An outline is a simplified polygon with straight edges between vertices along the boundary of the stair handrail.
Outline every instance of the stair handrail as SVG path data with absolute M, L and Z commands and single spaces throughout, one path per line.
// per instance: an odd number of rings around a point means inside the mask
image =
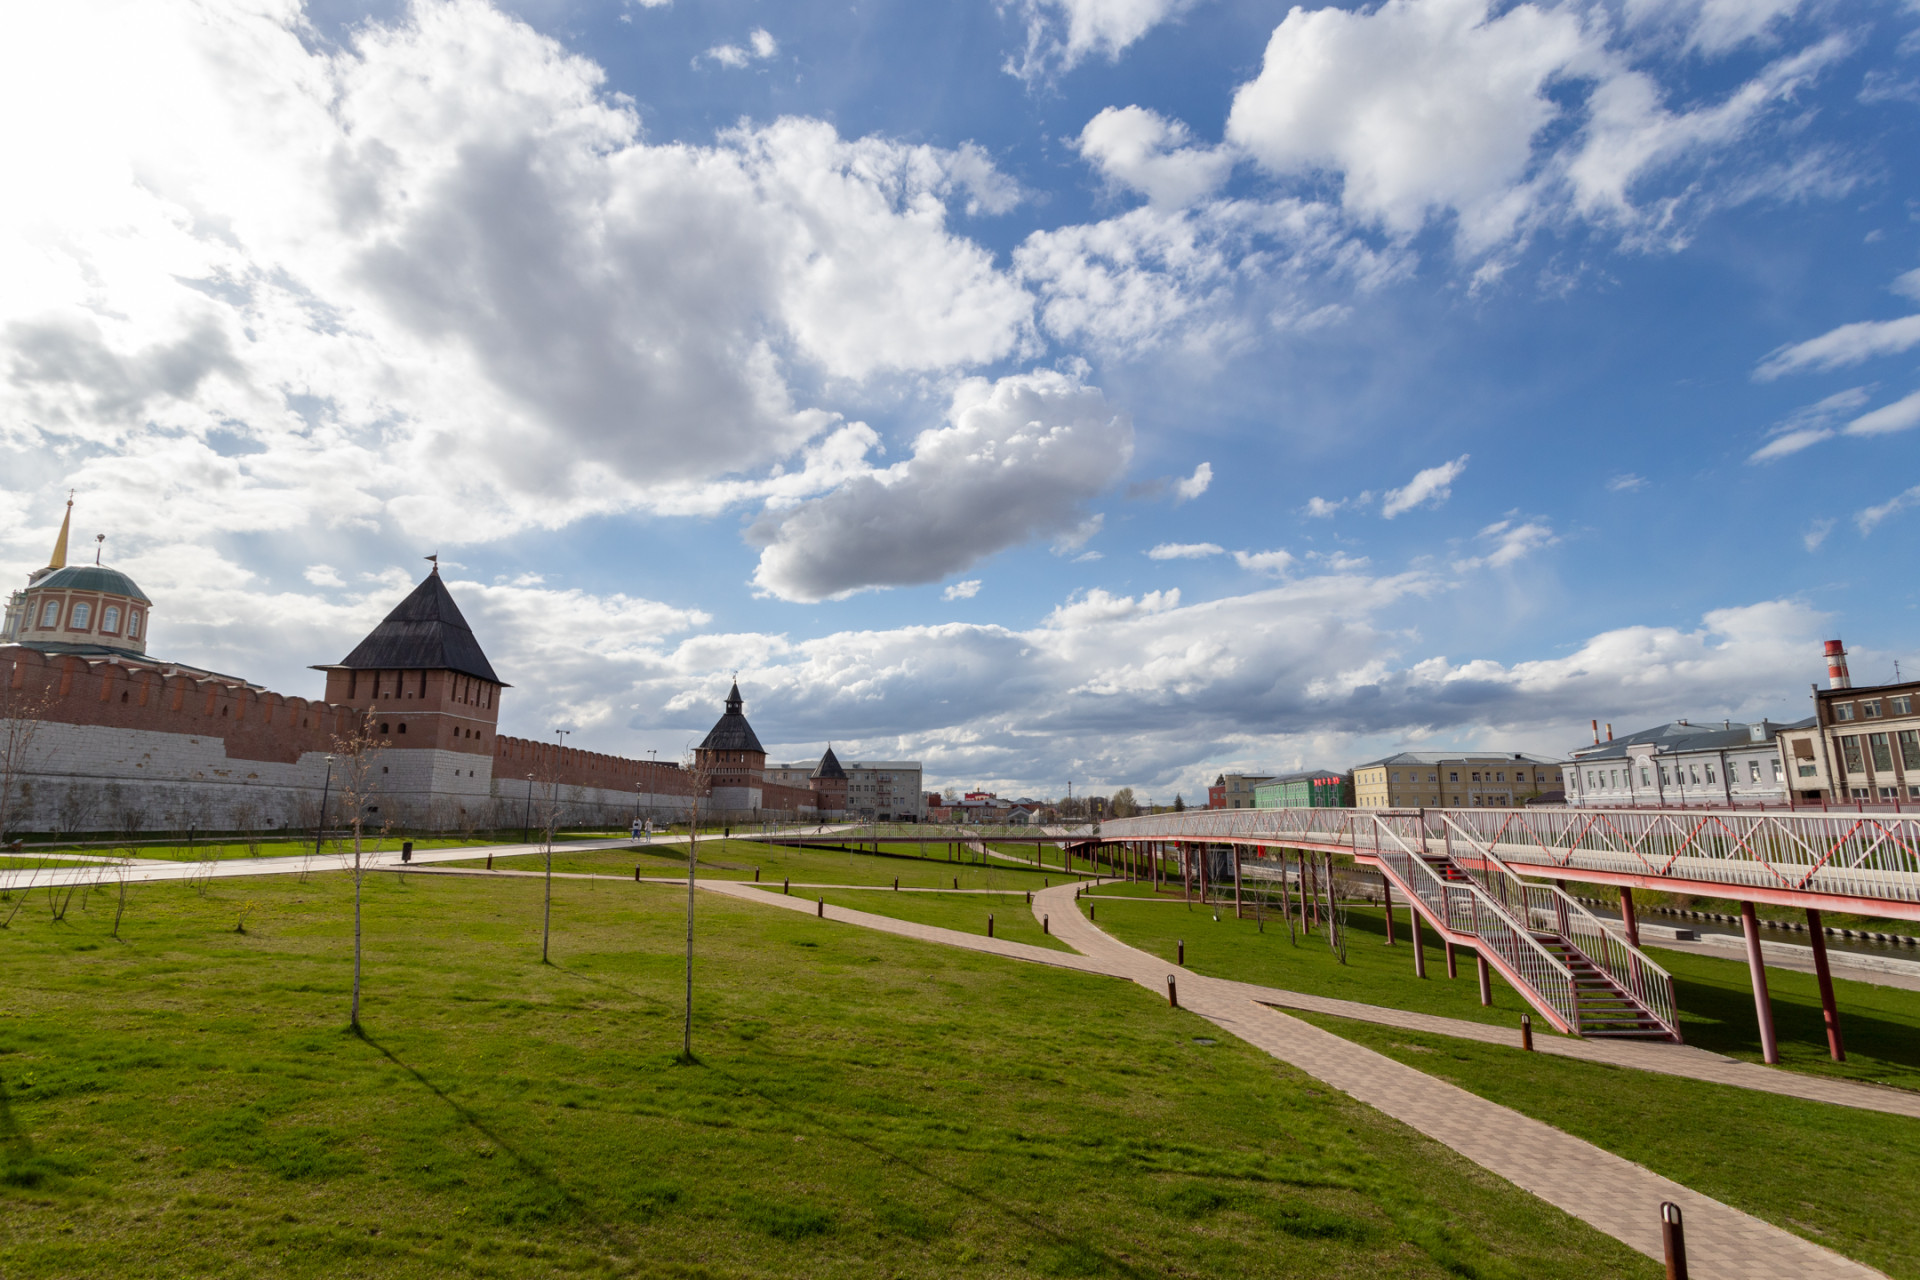
M 1577 995 L 1572 971 L 1475 882 L 1457 883 L 1444 880 L 1421 855 L 1409 848 L 1390 824 L 1374 816 L 1374 857 L 1400 881 L 1400 888 L 1426 906 L 1431 917 L 1444 923 L 1449 930 L 1484 941 L 1523 995 L 1561 1031 L 1580 1035 Z M 1383 830 L 1397 849 L 1383 845 L 1379 837 Z M 1359 832 L 1353 832 L 1357 852 Z
M 1681 1039 L 1671 975 L 1647 954 L 1611 930 L 1587 908 L 1557 886 L 1522 879 L 1492 849 L 1454 821 L 1452 814 L 1441 814 L 1443 823 L 1476 851 L 1481 867 L 1463 866 L 1467 873 L 1515 916 L 1533 926 L 1542 919 L 1556 933 L 1630 997 L 1675 1040 Z

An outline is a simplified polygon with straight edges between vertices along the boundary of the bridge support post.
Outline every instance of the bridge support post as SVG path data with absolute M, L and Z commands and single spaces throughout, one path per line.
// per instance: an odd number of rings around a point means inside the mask
M 1752 902 L 1743 900 L 1741 904 L 1742 926 L 1753 991 L 1764 1062 L 1774 1066 L 1779 1060 L 1777 1040 L 1771 1009 L 1756 912 Z
M 1236 919 L 1243 918 L 1242 911 L 1242 876 L 1240 862 L 1240 847 L 1236 845 L 1229 845 L 1230 854 L 1233 860 L 1234 870 L 1234 910 Z
M 1823 1018 L 1831 1059 L 1837 1062 L 1845 1062 L 1845 1053 L 1830 972 L 1821 911 L 1809 908 L 1805 911 L 1822 1005 Z
M 1621 916 L 1627 941 L 1636 948 L 1640 945 L 1638 928 L 1631 887 L 1622 886 L 1619 891 Z
M 1475 951 L 1480 1004 L 1485 1008 L 1492 1005 L 1492 994 L 1490 976 L 1490 968 L 1483 952 Z
M 1453 943 L 1443 937 L 1445 964 L 1447 975 L 1450 980 L 1457 979 L 1457 959 Z
M 1381 879 L 1382 884 L 1385 926 L 1385 946 L 1395 946 L 1394 921 L 1394 912 L 1391 883 L 1383 873 Z
M 1409 909 L 1411 942 L 1414 958 L 1414 967 L 1416 978 L 1425 979 L 1427 975 L 1424 954 L 1424 946 L 1421 931 L 1421 923 L 1417 907 L 1410 900 Z

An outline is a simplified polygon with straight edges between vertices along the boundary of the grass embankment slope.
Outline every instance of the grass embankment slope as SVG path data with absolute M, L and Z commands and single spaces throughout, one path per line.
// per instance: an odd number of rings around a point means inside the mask
M 1059 870 L 1037 871 L 1006 864 L 949 862 L 940 853 L 926 858 L 900 853 L 875 854 L 840 850 L 783 847 L 743 840 L 703 840 L 699 842 L 696 876 L 702 878 L 752 881 L 757 868 L 763 883 L 890 886 L 897 877 L 903 887 L 962 889 L 1039 889 L 1063 879 Z M 685 875 L 687 850 L 684 842 L 623 849 L 553 854 L 553 870 L 631 878 L 637 866 L 645 877 Z M 544 866 L 544 853 L 496 856 L 494 866 L 516 870 L 541 870 Z M 484 858 L 441 865 L 485 866 Z
M 102 897 L 58 926 L 38 917 L 0 935 L 0 1218 L 0 1275 L 39 1276 L 1110 1275 L 1653 1277 L 1654 1264 L 1435 1146 L 1125 983 L 921 944 L 749 903 L 700 897 L 696 1066 L 678 1066 L 682 916 L 674 889 L 596 881 L 556 882 L 554 965 L 539 964 L 539 881 L 388 874 L 368 878 L 366 1038 L 344 1032 L 352 882 L 335 874 L 137 888 L 115 943 Z

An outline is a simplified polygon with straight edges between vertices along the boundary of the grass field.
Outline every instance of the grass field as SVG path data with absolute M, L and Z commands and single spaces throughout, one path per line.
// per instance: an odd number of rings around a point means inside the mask
M 1284 922 L 1268 917 L 1264 935 L 1252 919 L 1233 920 L 1230 910 L 1196 906 L 1190 912 L 1175 899 L 1150 903 L 1098 896 L 1098 923 L 1119 939 L 1170 960 L 1180 939 L 1186 940 L 1186 962 L 1195 972 L 1395 1008 L 1513 1026 L 1529 1006 L 1495 974 L 1493 1007 L 1479 1006 L 1472 952 L 1458 952 L 1458 979 L 1449 982 L 1431 931 L 1426 931 L 1428 979 L 1414 978 L 1404 908 L 1397 914 L 1396 947 L 1385 947 L 1383 913 L 1376 907 L 1350 906 L 1347 963 L 1341 966 L 1320 933 L 1290 945 Z M 1920 993 L 1836 978 L 1835 987 L 1849 1059 L 1837 1065 L 1828 1056 L 1815 976 L 1777 968 L 1767 971 L 1783 1067 L 1814 1073 L 1920 1090 Z M 1650 947 L 1649 953 L 1673 974 L 1683 1033 L 1689 1044 L 1749 1061 L 1762 1060 L 1751 989 L 1744 962 Z
M 189 862 L 260 857 L 299 857 L 312 855 L 316 849 L 311 835 L 301 839 L 287 840 L 201 840 L 190 844 L 174 841 L 138 843 L 130 850 L 133 857 Z M 110 857 L 124 857 L 130 855 L 127 845 L 48 846 L 46 856 L 56 858 L 63 852 Z M 414 847 L 420 850 L 446 848 L 485 843 L 478 839 L 470 841 L 455 837 L 414 837 Z M 404 837 L 368 833 L 363 846 L 369 849 L 398 850 Z M 337 840 L 330 836 L 321 844 L 321 852 L 328 854 L 352 851 L 351 839 Z M 22 855 L 31 860 L 40 856 L 32 851 Z
M 830 890 L 807 893 L 808 898 L 822 898 L 830 904 L 984 937 L 989 913 L 994 916 L 994 934 L 996 938 L 1059 950 L 1071 950 L 1037 923 L 1024 894 L 977 895 L 930 892 L 895 893 L 885 890 Z
M 1035 872 L 1006 864 L 950 863 L 937 859 L 781 847 L 740 840 L 701 840 L 697 877 L 749 881 L 758 867 L 764 883 L 779 884 L 783 878 L 798 883 L 891 885 L 896 876 L 904 887 L 951 888 L 957 879 L 960 888 L 1035 889 L 1062 880 L 1059 871 Z M 644 875 L 685 875 L 686 846 L 682 844 L 554 855 L 554 870 L 630 876 L 638 865 Z M 532 854 L 495 862 L 518 869 L 536 869 L 544 864 L 544 855 Z M 443 865 L 484 865 L 483 858 Z
M 1313 1015 L 1295 1015 L 1416 1068 L 1565 1130 L 1693 1188 L 1906 1280 L 1920 1277 L 1920 1218 L 1912 1210 L 1911 1189 L 1920 1183 L 1920 1120 L 1759 1094 L 1751 1091 Z
M 731 900 L 701 898 L 695 1065 L 678 1065 L 681 917 L 677 891 L 603 881 L 557 882 L 553 965 L 539 963 L 539 881 L 381 875 L 368 878 L 365 1038 L 346 1033 L 351 881 L 335 874 L 137 888 L 116 943 L 100 898 L 59 926 L 37 918 L 0 934 L 0 1274 L 7 1276 L 1018 1276 L 1655 1277 L 1652 1262 L 1128 984 L 922 944 Z

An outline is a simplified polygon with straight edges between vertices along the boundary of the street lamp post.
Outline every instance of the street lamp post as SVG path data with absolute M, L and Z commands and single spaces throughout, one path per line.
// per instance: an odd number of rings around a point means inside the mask
M 530 836 L 530 810 L 531 796 L 535 774 L 530 773 L 526 775 L 527 781 L 527 790 L 525 802 L 523 806 L 523 843 L 529 842 Z
M 325 758 L 327 765 L 326 779 L 323 788 L 323 797 L 316 834 L 315 857 L 319 856 L 324 835 L 324 828 L 327 805 L 330 794 L 331 769 L 334 759 L 334 755 L 328 754 Z
M 545 837 L 545 887 L 543 913 L 543 938 L 542 957 L 543 963 L 548 963 L 551 910 L 552 849 L 555 824 L 557 820 L 557 796 L 550 794 L 548 801 L 548 811 L 543 822 Z M 564 753 L 564 738 L 572 731 L 556 728 L 557 752 Z M 560 761 L 557 755 L 551 786 L 557 790 Z

